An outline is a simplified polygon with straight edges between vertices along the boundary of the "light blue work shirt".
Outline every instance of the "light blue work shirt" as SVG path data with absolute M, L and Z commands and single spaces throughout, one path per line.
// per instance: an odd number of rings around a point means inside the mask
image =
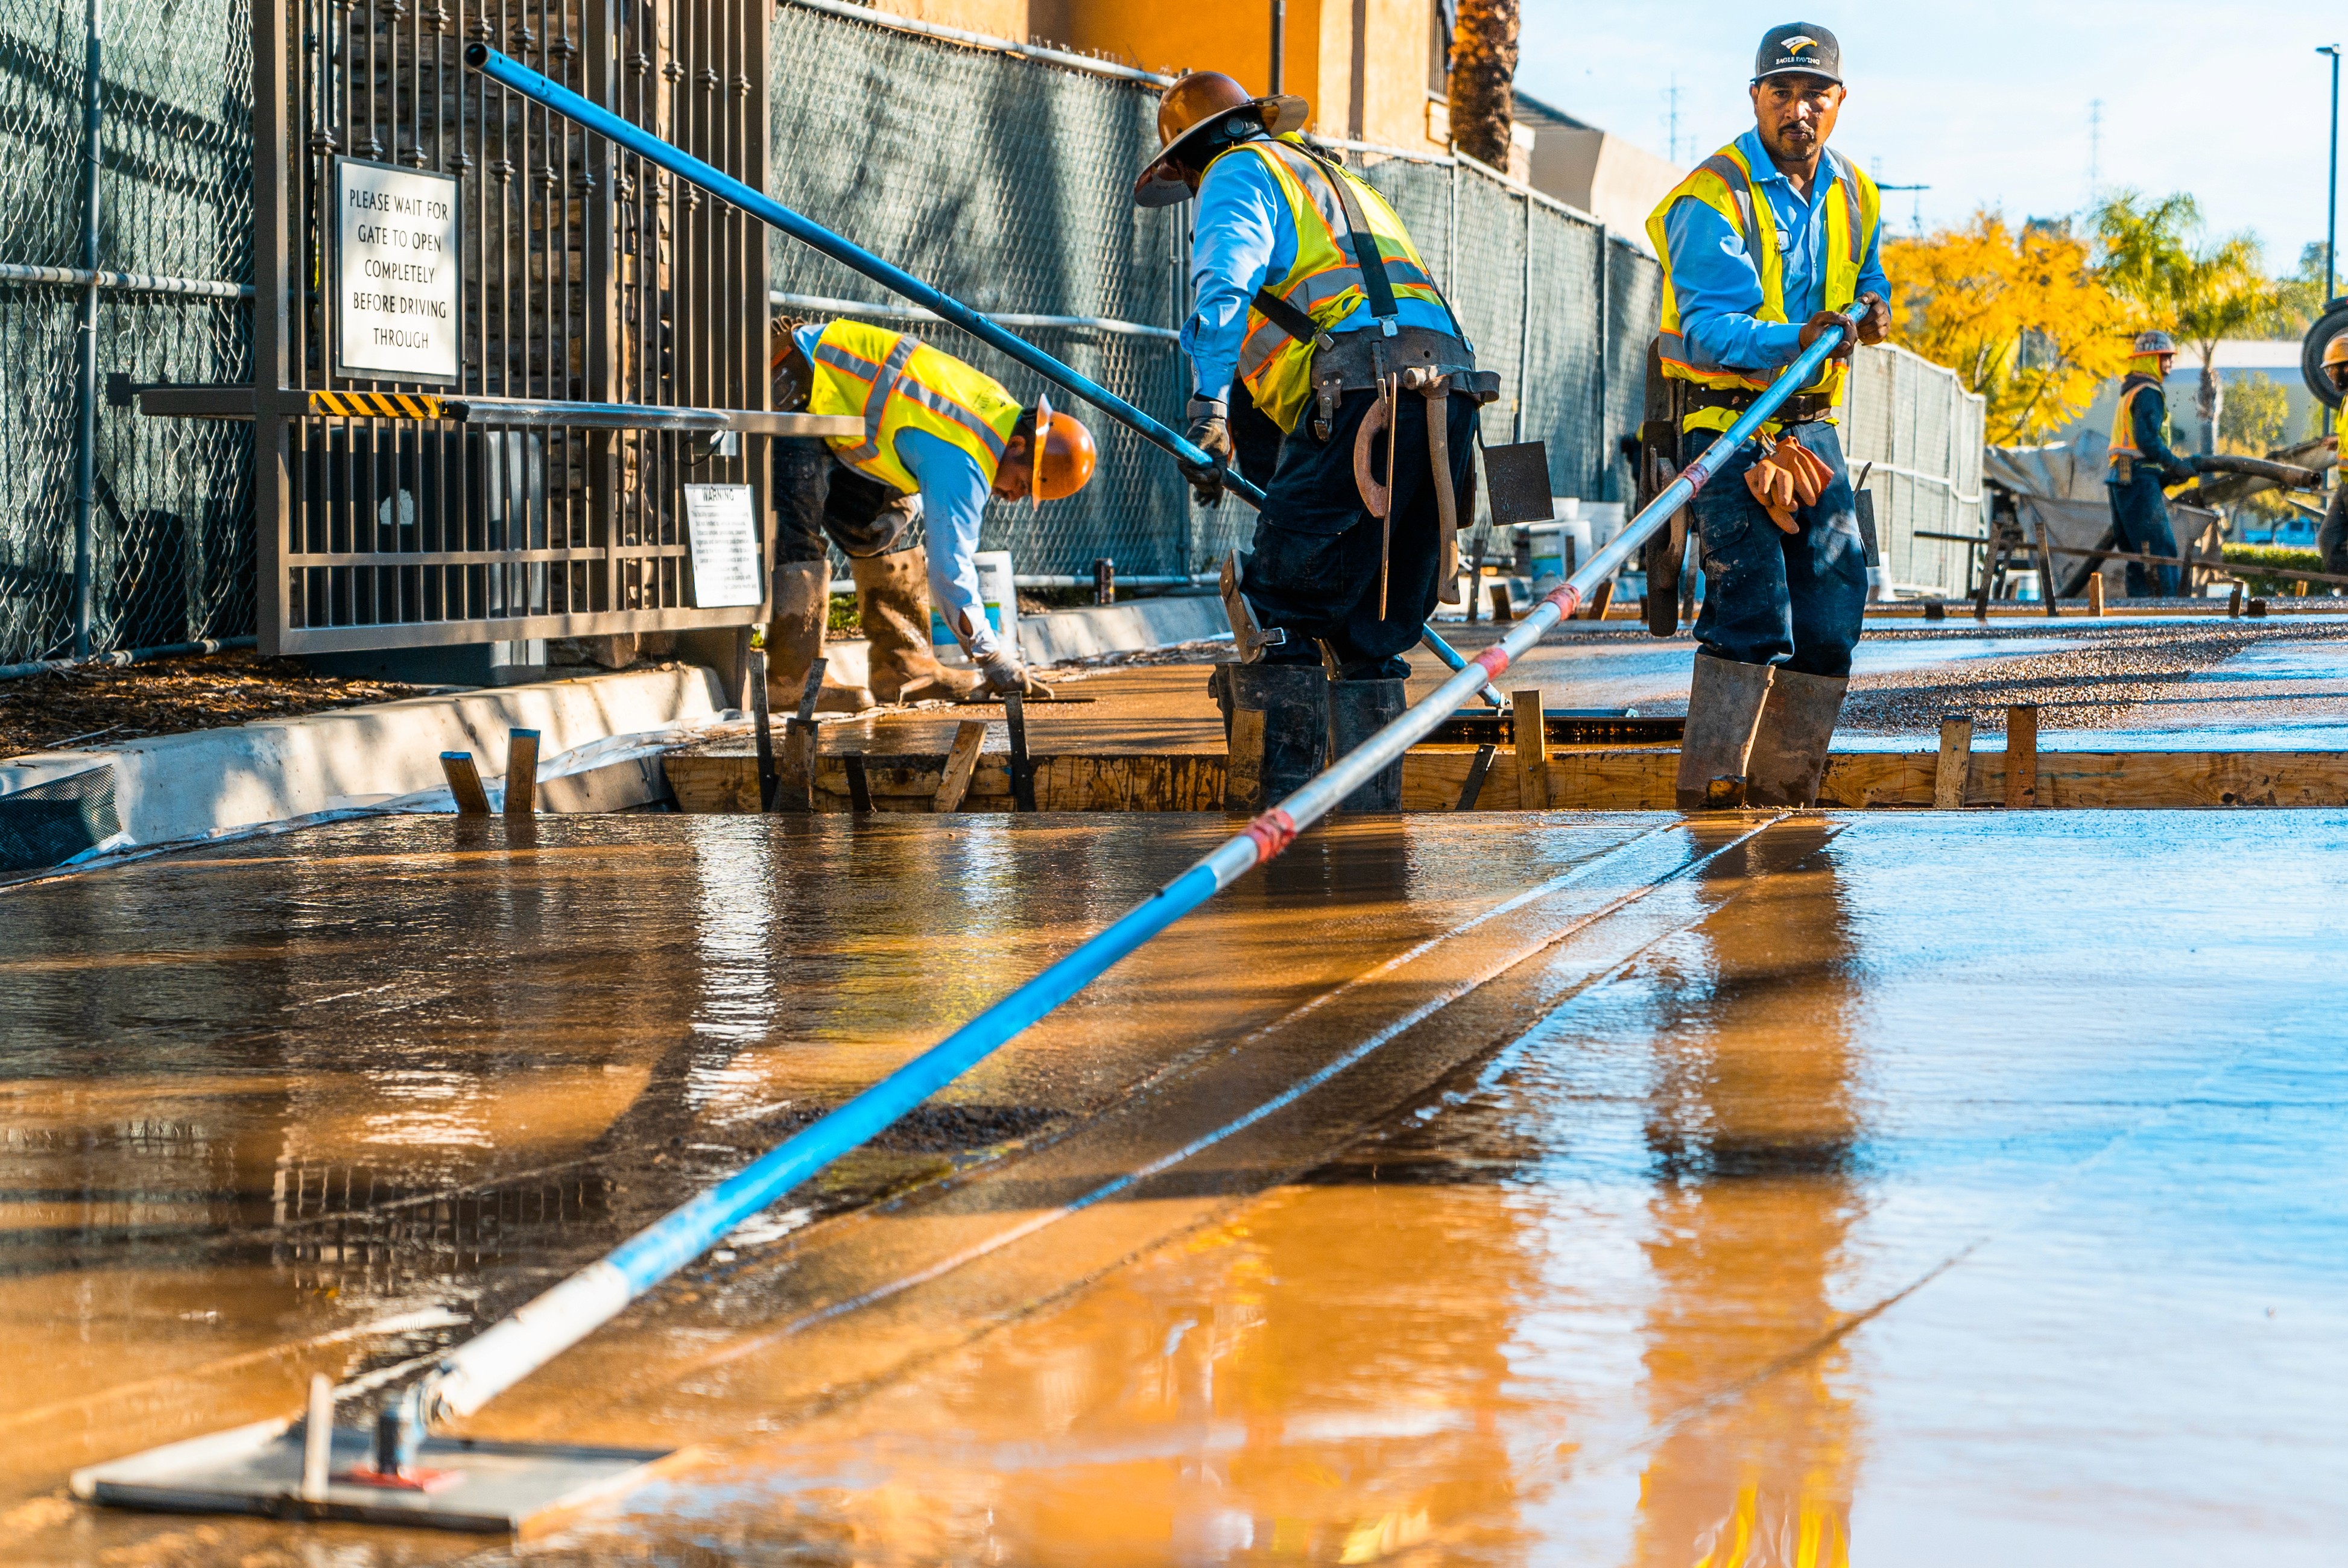
M 1191 277 L 1195 307 L 1180 331 L 1180 344 L 1193 365 L 1196 395 L 1217 399 L 1227 398 L 1244 338 L 1250 300 L 1268 281 L 1284 278 L 1294 265 L 1299 242 L 1295 222 L 1273 174 L 1257 154 L 1226 154 L 1212 160 L 1201 182 L 1195 222 Z M 1401 325 L 1453 333 L 1451 319 L 1439 304 L 1397 295 L 1397 321 Z M 1371 325 L 1374 319 L 1366 299 L 1331 331 L 1342 333 Z M 1345 234 L 1338 234 L 1340 248 L 1352 254 Z
M 1678 200 L 1665 218 L 1671 281 L 1680 316 L 1680 329 L 1700 364 L 1746 370 L 1776 369 L 1797 356 L 1802 325 L 1824 308 L 1828 202 L 1845 199 L 1833 187 L 1848 177 L 1837 154 L 1825 150 L 1807 202 L 1797 196 L 1787 178 L 1774 165 L 1756 129 L 1746 131 L 1734 143 L 1752 169 L 1754 190 L 1775 217 L 1783 276 L 1785 325 L 1757 320 L 1765 297 L 1757 268 L 1736 231 L 1716 210 L 1691 195 Z M 1881 268 L 1880 223 L 1867 245 L 1857 292 L 1890 299 L 1890 284 Z
M 929 432 L 908 428 L 895 436 L 895 457 L 919 481 L 919 515 L 924 522 L 930 589 L 933 606 L 973 661 L 982 661 L 1000 651 L 1001 640 L 986 615 L 974 562 L 991 486 L 978 461 L 969 452 Z M 810 323 L 798 327 L 793 336 L 811 363 L 825 323 Z

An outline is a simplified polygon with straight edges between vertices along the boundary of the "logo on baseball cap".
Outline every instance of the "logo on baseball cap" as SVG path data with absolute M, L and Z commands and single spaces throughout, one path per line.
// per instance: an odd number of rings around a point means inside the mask
M 1757 51 L 1755 77 L 1756 82 L 1772 76 L 1797 73 L 1817 76 L 1838 85 L 1841 84 L 1839 46 L 1833 34 L 1820 26 L 1797 22 L 1772 28 L 1764 36 Z

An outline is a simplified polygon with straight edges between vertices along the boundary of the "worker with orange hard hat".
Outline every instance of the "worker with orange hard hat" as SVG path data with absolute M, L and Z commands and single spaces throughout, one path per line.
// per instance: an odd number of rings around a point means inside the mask
M 2175 558 L 2178 552 L 2163 487 L 2189 480 L 2197 474 L 2191 463 L 2170 449 L 2164 387 L 2178 351 L 2168 333 L 2149 329 L 2136 335 L 2115 415 L 2107 452 L 2106 486 L 2117 543 L 2123 551 Z M 2131 559 L 2125 571 L 2127 597 L 2175 597 L 2180 591 L 2180 569 L 2173 565 L 2148 568 Z
M 1059 500 L 1082 490 L 1096 470 L 1097 452 L 1087 428 L 1042 397 L 1025 407 L 994 378 L 907 334 L 842 318 L 827 323 L 778 322 L 772 363 L 777 409 L 857 417 L 864 427 L 858 436 L 777 444 L 774 468 L 779 516 L 767 648 L 770 678 L 794 693 L 820 651 L 829 606 L 826 537 L 849 557 L 862 624 L 870 642 L 870 689 L 826 686 L 818 706 L 834 711 L 885 703 L 963 699 L 981 688 L 1048 697 L 985 611 L 974 562 L 986 500 Z M 976 668 L 967 675 L 941 665 L 931 651 L 930 603 Z M 917 519 L 933 550 L 904 542 Z
M 2343 436 L 2348 436 L 2348 333 L 2342 333 L 2330 339 L 2321 359 L 2322 373 L 2343 397 L 2334 414 L 2334 430 L 2332 440 L 2335 457 L 2333 491 L 2318 534 L 2317 548 L 2322 558 L 2320 570 L 2327 573 L 2348 574 L 2348 488 L 2339 484 L 2336 458 Z

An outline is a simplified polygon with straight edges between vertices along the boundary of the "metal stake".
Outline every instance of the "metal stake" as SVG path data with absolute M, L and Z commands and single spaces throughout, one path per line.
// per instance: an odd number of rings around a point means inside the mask
M 96 500 L 95 452 L 98 391 L 98 345 L 99 236 L 102 115 L 102 0 L 87 0 L 84 113 L 84 178 L 82 266 L 94 276 L 84 288 L 78 341 L 73 657 L 87 658 L 91 651 L 94 592 L 94 515 Z

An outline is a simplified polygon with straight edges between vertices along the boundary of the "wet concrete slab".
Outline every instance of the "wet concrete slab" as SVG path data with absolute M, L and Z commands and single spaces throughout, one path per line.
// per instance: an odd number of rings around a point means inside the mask
M 479 1417 L 480 1435 L 707 1446 L 706 1463 L 541 1548 L 530 1561 L 1697 1563 L 1744 1540 L 1746 1562 L 2330 1562 L 2348 1516 L 2336 1480 L 2348 1458 L 2348 1201 L 2336 996 L 2348 813 L 2182 813 L 1362 820 L 1306 840 L 1018 1045 L 953 1097 L 971 1113 L 829 1199 L 808 1193 Z M 740 1157 L 758 1134 L 886 1069 L 1204 848 L 1213 822 L 1099 817 L 971 821 L 575 818 L 512 843 L 502 824 L 366 823 L 9 893 L 0 964 L 30 1004 L 0 1018 L 3 1341 L 16 1409 L 0 1416 L 0 1523 L 33 1562 L 406 1563 L 470 1557 L 479 1548 L 391 1532 L 92 1514 L 55 1495 L 71 1463 L 285 1409 L 311 1368 L 345 1377 L 427 1355 Z

